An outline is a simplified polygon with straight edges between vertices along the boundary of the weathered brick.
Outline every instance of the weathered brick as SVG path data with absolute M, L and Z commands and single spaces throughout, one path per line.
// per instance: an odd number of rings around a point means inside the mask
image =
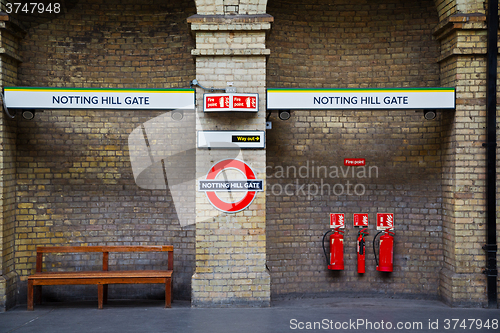
M 355 2 L 314 0 L 306 2 L 247 0 L 198 0 L 194 2 L 150 2 L 132 7 L 117 6 L 114 1 L 89 6 L 84 0 L 56 19 L 33 24 L 24 38 L 8 29 L 2 29 L 1 85 L 100 87 L 186 87 L 194 77 L 206 85 L 222 88 L 231 80 L 239 91 L 260 93 L 261 110 L 265 110 L 265 87 L 349 87 L 454 86 L 457 90 L 457 112 L 440 112 L 436 121 L 424 122 L 420 113 L 409 111 L 295 111 L 288 122 L 273 121 L 273 129 L 267 132 L 267 152 L 250 152 L 245 155 L 263 179 L 268 170 L 266 189 L 248 210 L 227 218 L 214 210 L 203 195 L 197 195 L 197 227 L 182 229 L 175 224 L 176 212 L 166 191 L 146 191 L 135 188 L 126 147 L 126 137 L 133 129 L 160 113 L 74 110 L 45 111 L 33 122 L 0 118 L 2 196 L 1 200 L 0 269 L 7 282 L 0 282 L 0 305 L 13 298 L 35 266 L 33 254 L 37 244 L 85 244 L 173 243 L 177 247 L 175 294 L 188 299 L 191 280 L 198 304 L 264 301 L 272 295 L 361 289 L 372 292 L 441 296 L 451 303 L 482 303 L 486 289 L 481 273 L 483 265 L 485 183 L 483 150 L 485 111 L 485 26 L 484 1 L 419 0 L 413 1 L 392 0 Z M 363 279 L 352 272 L 355 266 L 354 231 L 350 225 L 346 233 L 346 272 L 335 277 L 327 275 L 319 241 L 328 224 L 328 213 L 340 211 L 350 214 L 364 210 L 372 220 L 378 211 L 396 213 L 395 272 L 385 281 L 374 270 L 374 259 L 368 248 L 368 271 Z M 378 170 L 376 178 L 275 176 L 276 166 L 299 167 L 308 161 L 320 166 L 341 166 L 344 157 L 363 157 Z M 276 194 L 277 187 L 292 183 L 292 192 L 302 185 L 316 185 L 322 190 L 348 180 L 357 180 L 366 187 L 363 197 L 332 194 Z M 265 111 L 251 118 L 202 116 L 203 129 L 264 129 Z M 191 22 L 192 33 L 196 36 L 196 49 L 185 18 L 191 14 L 265 14 L 265 7 L 276 20 L 265 41 L 271 22 L 238 16 L 235 20 L 197 18 Z M 202 166 L 210 165 L 215 154 L 200 152 L 197 157 Z M 85 257 L 74 264 L 92 265 L 95 260 Z M 49 258 L 47 267 L 58 268 L 59 259 Z M 272 285 L 264 269 L 266 260 L 271 271 Z M 76 261 L 69 255 L 62 260 L 63 265 Z M 476 13 L 472 16 L 451 15 L 460 13 Z

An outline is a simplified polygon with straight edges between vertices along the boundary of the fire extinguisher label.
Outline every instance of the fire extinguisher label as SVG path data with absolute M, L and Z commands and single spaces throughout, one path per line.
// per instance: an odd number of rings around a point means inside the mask
M 368 214 L 362 213 L 357 213 L 353 215 L 353 219 L 354 227 L 368 227 Z
M 330 228 L 335 228 L 339 227 L 341 228 L 345 228 L 345 215 L 342 213 L 331 213 L 330 216 Z
M 385 230 L 389 228 L 394 228 L 394 217 L 392 213 L 377 213 L 377 230 Z

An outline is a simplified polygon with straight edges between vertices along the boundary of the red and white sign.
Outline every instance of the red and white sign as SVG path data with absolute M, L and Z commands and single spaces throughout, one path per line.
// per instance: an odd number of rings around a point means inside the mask
M 394 217 L 392 213 L 377 213 L 377 230 L 385 230 L 389 228 L 394 228 Z
M 258 106 L 259 102 L 258 98 L 258 94 L 235 94 L 232 93 L 228 94 L 204 94 L 204 112 L 218 112 L 231 111 L 254 112 L 258 112 Z
M 330 216 L 330 228 L 335 228 L 339 227 L 341 228 L 345 228 L 345 215 L 342 213 L 331 213 Z
M 344 159 L 344 165 L 347 166 L 365 166 L 366 162 L 367 161 L 363 158 L 346 158 L 348 159 Z
M 244 210 L 252 203 L 256 196 L 256 191 L 263 191 L 263 180 L 257 179 L 255 174 L 251 167 L 241 160 L 231 159 L 226 159 L 215 164 L 209 171 L 204 182 L 212 180 L 214 181 L 212 185 L 216 185 L 218 186 L 219 190 L 208 190 L 204 190 L 209 201 L 218 210 L 228 213 L 235 213 Z M 234 202 L 228 202 L 220 199 L 217 193 L 220 189 L 227 192 L 232 191 L 229 189 L 236 187 L 240 188 L 234 191 L 243 191 L 247 193 L 241 199 Z M 224 170 L 228 170 L 229 169 L 240 171 L 244 175 L 245 180 L 229 181 L 218 178 Z M 214 186 L 209 188 L 214 189 Z
M 229 109 L 230 105 L 230 100 L 229 96 L 206 96 L 205 94 L 205 100 L 204 104 L 206 109 L 209 110 L 218 110 L 222 109 L 226 110 Z
M 233 96 L 233 108 L 235 109 L 239 109 L 256 110 L 257 108 L 257 97 L 253 96 Z
M 368 214 L 362 213 L 355 213 L 357 214 L 353 214 L 353 222 L 355 227 L 368 227 Z

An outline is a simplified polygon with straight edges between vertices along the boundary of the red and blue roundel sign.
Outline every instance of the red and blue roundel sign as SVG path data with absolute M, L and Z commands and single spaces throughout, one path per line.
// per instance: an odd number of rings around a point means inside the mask
M 263 180 L 257 179 L 255 174 L 251 167 L 241 160 L 231 159 L 226 159 L 215 164 L 209 171 L 205 180 L 199 180 L 199 191 L 205 192 L 210 203 L 218 210 L 228 213 L 235 213 L 244 210 L 252 203 L 256 196 L 256 192 L 263 191 Z M 227 193 L 236 192 L 245 192 L 244 196 L 240 199 L 235 201 L 228 201 L 221 199 L 218 195 L 217 193 L 225 192 Z M 223 173 L 228 170 L 235 170 L 243 174 L 244 179 L 234 180 L 229 180 L 222 177 Z

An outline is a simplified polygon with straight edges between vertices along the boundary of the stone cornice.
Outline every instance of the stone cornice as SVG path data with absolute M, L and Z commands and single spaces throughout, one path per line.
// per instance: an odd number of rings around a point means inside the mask
M 271 29 L 271 24 L 274 20 L 273 16 L 267 14 L 245 15 L 200 15 L 196 14 L 191 16 L 186 21 L 191 24 L 191 29 L 194 31 L 229 31 L 245 30 L 249 31 L 256 30 L 267 30 Z
M 26 31 L 21 25 L 19 21 L 8 14 L 0 11 L 0 29 L 6 29 L 13 35 L 18 38 L 24 38 L 27 32 Z
M 441 43 L 441 53 L 437 61 L 441 62 L 451 57 L 460 56 L 473 56 L 486 54 L 486 36 L 487 22 L 485 14 L 475 13 L 470 14 L 456 14 L 449 17 L 439 23 L 436 27 L 433 32 L 434 37 Z
M 270 49 L 254 49 L 245 49 L 241 50 L 237 49 L 219 49 L 215 50 L 209 49 L 193 49 L 190 53 L 194 56 L 266 56 L 270 55 Z
M 458 30 L 483 30 L 487 28 L 486 21 L 486 15 L 478 13 L 474 13 L 472 14 L 456 14 L 448 17 L 444 20 L 439 23 L 434 29 L 433 34 L 437 40 L 441 40 Z
M 26 35 L 26 31 L 21 27 L 20 23 L 16 19 L 4 12 L 0 12 L 0 33 L 2 36 L 0 46 L 0 55 L 4 56 L 19 62 L 22 62 L 22 58 L 19 56 L 17 48 L 5 42 L 8 40 L 14 38 L 14 39 L 11 43 L 19 43 L 15 39 L 20 40 Z M 8 38 L 7 35 L 13 36 Z
M 265 48 L 265 35 L 271 28 L 271 24 L 274 20 L 273 16 L 266 14 L 257 14 L 255 15 L 196 15 L 190 16 L 186 21 L 191 24 L 191 32 L 196 39 L 197 48 L 191 51 L 192 56 L 269 56 L 270 50 Z

